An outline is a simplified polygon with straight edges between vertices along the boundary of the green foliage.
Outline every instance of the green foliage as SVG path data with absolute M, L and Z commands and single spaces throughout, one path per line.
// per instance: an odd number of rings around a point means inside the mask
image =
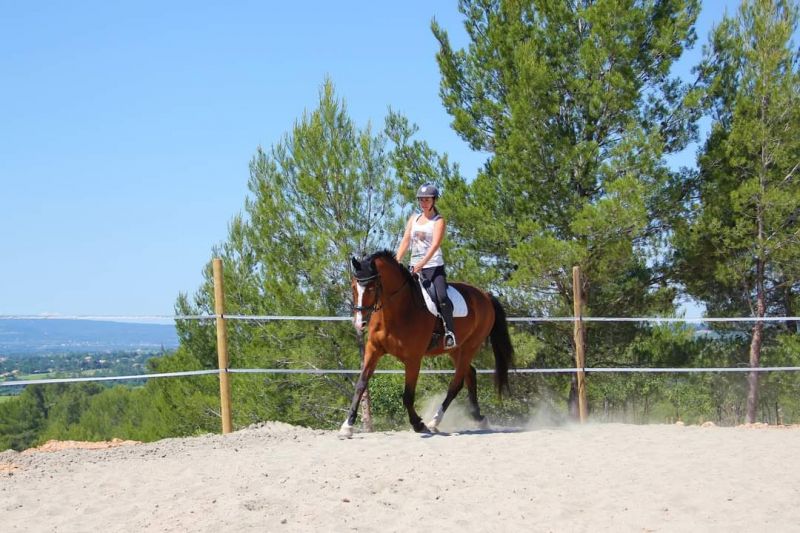
M 375 430 L 387 430 L 402 427 L 407 423 L 408 417 L 402 401 L 404 386 L 404 379 L 402 374 L 376 374 L 370 381 L 369 389 L 371 406 Z M 419 388 L 418 396 L 423 396 L 424 386 Z
M 797 66 L 800 56 L 791 41 L 797 28 L 798 6 L 793 1 L 771 0 L 745 0 L 735 19 L 727 18 L 715 30 L 705 58 L 700 68 L 708 105 L 715 119 L 711 133 L 698 159 L 699 169 L 695 183 L 696 200 L 688 205 L 685 223 L 678 225 L 675 235 L 676 261 L 679 273 L 691 294 L 705 303 L 712 313 L 724 315 L 744 315 L 762 317 L 771 314 L 790 316 L 796 314 L 800 282 L 800 231 L 797 224 L 800 207 L 800 183 L 797 178 L 800 156 L 800 76 Z M 776 330 L 754 323 L 749 362 L 754 368 L 760 365 L 763 344 L 771 344 L 770 334 Z M 756 421 L 759 379 L 752 379 L 749 391 L 748 420 Z M 798 332 L 795 324 L 789 331 Z
M 0 403 L 0 450 L 11 449 L 20 450 L 30 447 L 38 441 L 38 433 L 45 424 L 47 413 L 40 387 L 29 386 L 16 398 L 12 401 Z
M 433 30 L 442 47 L 437 57 L 442 75 L 441 93 L 444 106 L 454 118 L 454 129 L 475 148 L 491 154 L 485 168 L 470 185 L 457 177 L 445 183 L 447 191 L 458 190 L 462 206 L 454 205 L 449 217 L 459 228 L 460 244 L 478 256 L 480 266 L 496 286 L 514 288 L 515 306 L 549 314 L 568 307 L 571 267 L 579 263 L 590 281 L 589 298 L 597 312 L 604 312 L 612 302 L 630 309 L 631 299 L 638 307 L 659 274 L 647 266 L 647 251 L 656 248 L 664 220 L 671 207 L 667 193 L 672 177 L 662 162 L 662 154 L 681 149 L 692 136 L 693 109 L 682 105 L 689 89 L 666 75 L 672 62 L 695 39 L 691 28 L 697 13 L 697 2 L 672 2 L 656 6 L 649 2 L 587 2 L 576 6 L 555 2 L 459 2 L 471 40 L 468 50 L 453 51 L 445 31 L 434 23 Z M 609 298 L 597 291 L 642 270 L 631 290 Z
M 251 315 L 341 315 L 350 313 L 349 260 L 352 255 L 360 256 L 390 245 L 391 236 L 385 231 L 401 228 L 403 215 L 398 200 L 399 183 L 391 154 L 386 150 L 387 136 L 356 128 L 347 114 L 345 104 L 335 96 L 331 81 L 322 86 L 317 108 L 304 114 L 282 141 L 267 151 L 259 147 L 250 165 L 249 196 L 245 203 L 245 211 L 231 222 L 228 239 L 213 252 L 224 261 L 225 313 Z M 356 335 L 350 323 L 298 322 L 286 321 L 264 322 L 228 321 L 228 340 L 231 368 L 283 368 L 288 369 L 333 368 L 352 369 L 360 366 Z M 352 376 L 334 377 L 233 376 L 234 424 L 239 427 L 268 418 L 299 424 L 331 427 L 335 420 L 340 423 L 353 387 Z M 170 384 L 162 385 L 164 400 L 183 414 L 182 420 L 194 422 L 183 430 L 206 428 L 219 423 L 212 405 L 219 400 L 214 386 L 204 387 L 198 383 L 175 395 Z M 216 368 L 216 341 L 212 326 L 188 322 L 179 324 L 181 348 L 172 360 L 186 367 Z M 206 281 L 192 300 L 182 294 L 175 309 L 181 314 L 213 313 L 213 288 L 210 269 L 206 267 Z M 182 394 L 204 400 L 187 412 L 188 406 L 178 406 Z M 404 121 L 393 113 L 390 121 Z
M 92 397 L 100 393 L 103 389 L 102 385 L 95 383 L 81 383 L 79 384 L 64 384 L 43 386 L 42 391 L 44 392 L 43 399 L 47 410 L 46 415 L 47 423 L 39 438 L 45 441 L 67 433 L 69 427 L 79 422 L 81 415 L 87 408 Z
M 797 6 L 790 2 L 763 0 L 743 2 L 738 18 L 726 18 L 714 31 L 711 45 L 700 68 L 709 105 L 715 118 L 710 135 L 699 158 L 699 172 L 695 181 L 696 201 L 690 204 L 686 223 L 679 226 L 675 240 L 679 271 L 691 294 L 706 303 L 711 313 L 723 315 L 755 314 L 759 285 L 766 293 L 766 311 L 792 316 L 796 310 L 800 256 L 797 215 L 800 204 L 800 187 L 796 174 L 800 157 L 800 81 L 797 68 L 798 54 L 789 42 L 797 26 Z
M 164 436 L 186 436 L 219 431 L 221 426 L 219 410 L 219 378 L 213 375 L 149 380 L 145 388 L 146 393 L 154 409 L 148 413 L 148 422 L 153 433 L 160 433 Z M 198 353 L 181 346 L 173 355 L 149 361 L 151 370 L 160 373 L 216 368 L 216 353 L 213 364 L 197 357 Z M 205 329 L 215 330 L 212 325 L 206 324 Z

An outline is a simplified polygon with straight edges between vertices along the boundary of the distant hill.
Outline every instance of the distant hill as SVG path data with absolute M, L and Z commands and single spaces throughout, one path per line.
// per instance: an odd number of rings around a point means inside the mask
M 77 352 L 145 350 L 174 349 L 179 345 L 175 325 L 130 323 L 90 320 L 46 319 L 0 319 L 0 355 L 47 354 L 70 352 Z

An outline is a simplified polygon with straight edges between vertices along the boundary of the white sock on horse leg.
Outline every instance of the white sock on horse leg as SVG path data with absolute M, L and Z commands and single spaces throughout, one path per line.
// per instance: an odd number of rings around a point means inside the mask
M 341 427 L 340 426 L 339 435 L 342 436 L 348 437 L 352 436 L 353 432 L 353 425 L 349 424 L 348 420 L 345 420 Z
M 444 409 L 441 405 L 440 406 L 436 413 L 429 423 L 427 424 L 429 428 L 433 429 L 437 427 L 439 423 L 440 423 L 444 413 Z

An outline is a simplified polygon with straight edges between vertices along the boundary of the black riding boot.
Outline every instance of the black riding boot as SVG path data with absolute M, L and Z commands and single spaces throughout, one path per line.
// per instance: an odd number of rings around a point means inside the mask
M 454 332 L 453 319 L 453 306 L 449 298 L 440 303 L 440 311 L 444 324 L 445 333 L 444 346 L 447 349 L 455 347 L 457 343 Z

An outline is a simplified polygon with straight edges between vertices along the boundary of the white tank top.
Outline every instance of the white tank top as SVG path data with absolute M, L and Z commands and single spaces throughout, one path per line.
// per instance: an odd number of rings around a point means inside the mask
M 432 220 L 420 223 L 421 214 L 417 216 L 412 225 L 411 232 L 411 265 L 413 266 L 423 259 L 432 245 L 433 241 L 434 223 L 441 217 L 437 214 Z M 441 246 L 422 268 L 430 268 L 444 265 L 444 261 Z

